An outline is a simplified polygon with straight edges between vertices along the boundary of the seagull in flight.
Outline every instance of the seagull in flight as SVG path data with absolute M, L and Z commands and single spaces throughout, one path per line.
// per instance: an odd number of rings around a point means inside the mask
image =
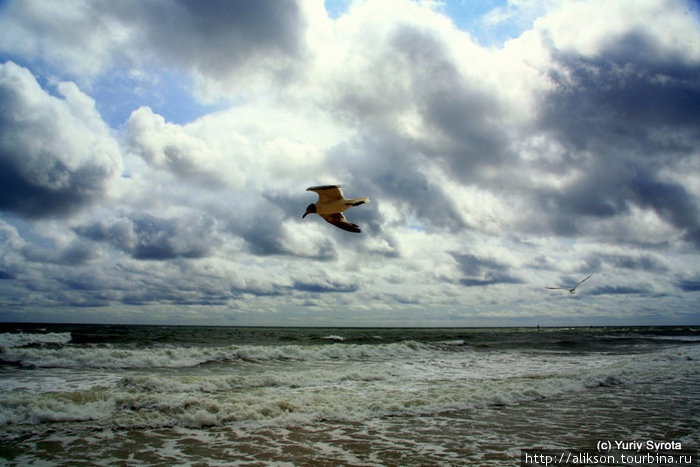
M 570 288 L 566 287 L 545 287 L 548 289 L 559 289 L 566 290 L 571 294 L 575 294 L 575 291 L 578 286 L 590 278 L 593 274 L 591 274 L 588 276 L 574 285 L 574 286 Z
M 304 218 L 309 214 L 316 213 L 322 217 L 323 219 L 341 229 L 351 232 L 360 233 L 361 229 L 355 224 L 349 222 L 342 213 L 351 206 L 358 206 L 363 204 L 369 202 L 369 197 L 365 197 L 350 199 L 345 199 L 341 190 L 340 185 L 325 185 L 323 186 L 308 187 L 306 191 L 312 191 L 317 193 L 319 197 L 318 201 L 309 205 L 306 209 L 306 213 L 301 217 Z

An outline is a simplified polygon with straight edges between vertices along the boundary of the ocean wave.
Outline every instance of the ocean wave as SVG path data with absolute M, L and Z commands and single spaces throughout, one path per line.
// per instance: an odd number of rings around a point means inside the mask
M 271 387 L 282 387 L 295 388 L 299 386 L 298 377 L 288 378 L 277 375 L 255 375 L 207 376 L 187 376 L 174 378 L 170 376 L 146 375 L 128 376 L 119 381 L 118 386 L 131 392 L 172 394 L 177 393 L 197 393 L 212 394 L 223 392 Z
M 176 368 L 193 367 L 210 363 L 227 363 L 241 361 L 252 363 L 260 363 L 272 361 L 322 361 L 383 359 L 428 352 L 432 349 L 428 345 L 412 342 L 372 345 L 347 344 L 329 345 L 236 346 L 216 347 L 179 347 L 123 348 L 108 346 L 66 346 L 58 348 L 9 347 L 0 350 L 0 361 L 25 367 L 36 368 L 111 368 L 115 369 L 160 368 Z
M 0 348 L 19 348 L 34 345 L 52 344 L 63 345 L 68 343 L 71 341 L 72 337 L 70 332 L 65 332 L 61 333 L 4 333 L 0 334 Z
M 327 335 L 329 336 L 324 336 L 320 338 L 322 339 L 329 340 L 338 342 L 342 342 L 345 341 L 345 337 L 337 335 Z
M 0 426 L 19 425 L 36 425 L 55 422 L 98 421 L 110 420 L 116 409 L 116 399 L 106 391 L 89 390 L 76 392 L 58 393 L 47 393 L 35 395 L 24 392 L 14 392 L 4 395 L 0 407 Z
M 177 370 L 104 371 L 122 378 L 100 387 L 40 393 L 33 391 L 9 391 L 0 398 L 0 426 L 50 423 L 60 421 L 93 422 L 101 426 L 140 427 L 182 426 L 193 427 L 238 424 L 285 425 L 323 420 L 360 421 L 376 417 L 435 414 L 463 410 L 474 410 L 551 398 L 559 395 L 629 386 L 652 381 L 698 381 L 697 346 L 664 351 L 641 358 L 637 355 L 559 356 L 504 352 L 485 358 L 480 354 L 442 352 L 405 345 L 392 347 L 370 346 L 363 352 L 379 351 L 401 353 L 400 357 L 371 360 L 352 360 L 338 361 L 321 356 L 322 347 L 340 348 L 347 353 L 355 348 L 344 345 L 272 348 L 246 348 L 258 352 L 257 358 L 287 355 L 293 351 L 297 357 L 306 352 L 317 359 L 234 368 L 202 368 Z M 201 349 L 228 355 L 239 349 Z

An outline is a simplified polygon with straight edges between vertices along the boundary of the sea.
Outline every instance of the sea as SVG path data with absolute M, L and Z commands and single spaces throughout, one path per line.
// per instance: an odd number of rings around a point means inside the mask
M 468 328 L 313 328 L 4 324 L 0 324 L 0 465 L 79 465 L 402 466 L 518 466 L 524 449 L 594 451 L 614 442 L 654 442 L 696 450 L 700 440 L 700 327 Z

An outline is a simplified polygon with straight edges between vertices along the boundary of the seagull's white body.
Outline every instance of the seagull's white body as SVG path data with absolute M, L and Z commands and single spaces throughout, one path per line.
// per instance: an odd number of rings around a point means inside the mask
M 571 294 L 575 294 L 575 291 L 578 286 L 590 278 L 593 274 L 591 274 L 584 279 L 580 281 L 571 288 L 565 287 L 546 287 L 547 289 L 551 289 L 558 290 L 556 289 L 566 290 Z
M 316 192 L 319 196 L 319 201 L 308 206 L 303 218 L 310 213 L 317 213 L 328 222 L 344 230 L 357 233 L 361 232 L 360 228 L 355 224 L 349 222 L 342 213 L 349 208 L 353 206 L 357 206 L 369 202 L 369 197 L 365 197 L 349 199 L 345 199 L 339 185 L 328 185 L 324 186 L 309 187 L 306 191 L 311 191 Z

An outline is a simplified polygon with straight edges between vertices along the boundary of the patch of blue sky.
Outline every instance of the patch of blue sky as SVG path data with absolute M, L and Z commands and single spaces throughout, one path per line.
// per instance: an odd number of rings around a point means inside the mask
M 9 7 L 10 3 L 12 3 L 11 0 L 0 0 L 0 16 L 5 13 L 5 9 L 6 11 Z
M 57 97 L 61 97 L 56 88 L 56 84 L 62 80 L 57 80 L 54 72 L 49 65 L 42 60 L 37 60 L 31 61 L 26 59 L 21 56 L 4 53 L 0 53 L 0 63 L 12 62 L 19 66 L 26 68 L 31 71 L 39 86 L 52 96 Z
M 545 12 L 545 6 L 547 2 L 514 2 L 510 0 L 446 0 L 439 2 L 439 11 L 450 18 L 457 28 L 470 34 L 473 40 L 481 46 L 494 48 L 502 46 L 506 41 L 519 37 L 522 33 L 531 28 L 535 19 Z
M 457 28 L 468 33 L 480 45 L 486 47 L 500 47 L 508 40 L 519 37 L 526 30 L 530 28 L 541 8 L 540 2 L 531 2 L 521 5 L 517 2 L 505 0 L 439 0 L 432 3 L 434 10 L 450 18 Z M 329 17 L 335 20 L 346 12 L 354 0 L 325 0 L 324 4 Z
M 0 222 L 6 222 L 16 228 L 19 236 L 27 242 L 45 249 L 55 249 L 56 245 L 53 239 L 40 235 L 34 228 L 30 222 L 17 215 L 8 212 L 0 213 Z
M 163 69 L 131 70 L 115 70 L 111 73 L 106 73 L 94 83 L 91 97 L 95 99 L 98 111 L 109 125 L 114 128 L 118 127 L 127 121 L 132 112 L 143 106 L 148 106 L 156 113 L 164 117 L 166 121 L 178 124 L 185 124 L 193 121 L 202 116 L 225 108 L 226 104 L 203 104 L 197 100 L 192 90 L 194 85 L 186 75 Z
M 170 122 L 178 124 L 185 124 L 193 121 L 200 117 L 227 107 L 227 103 L 205 104 L 198 102 L 192 90 L 194 85 L 188 76 L 164 69 L 149 69 L 143 70 L 112 68 L 91 79 L 77 83 L 81 91 L 95 100 L 97 110 L 108 125 L 113 128 L 118 128 L 127 121 L 132 112 L 143 106 L 147 106 Z M 62 81 L 74 81 L 73 77 L 62 74 L 47 62 L 41 59 L 28 60 L 13 54 L 0 53 L 0 63 L 11 61 L 30 70 L 42 89 L 54 97 L 63 98 L 57 90 L 57 84 Z
M 324 3 L 325 8 L 329 17 L 333 19 L 336 19 L 343 15 L 348 9 L 353 0 L 325 0 Z
M 416 218 L 413 216 L 408 215 L 410 216 L 407 216 L 406 224 L 408 228 L 415 231 L 420 232 L 424 231 L 424 227 L 422 223 Z

